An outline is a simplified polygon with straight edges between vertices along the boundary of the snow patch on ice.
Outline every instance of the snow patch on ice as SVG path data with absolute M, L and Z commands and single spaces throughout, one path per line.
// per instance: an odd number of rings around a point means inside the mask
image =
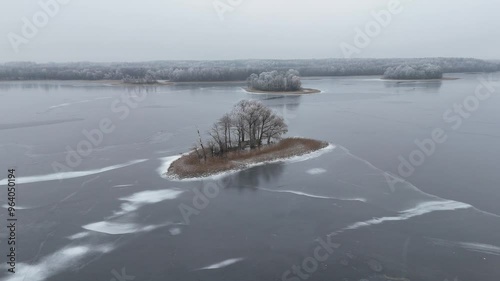
M 23 184 L 41 182 L 59 180 L 77 178 L 106 172 L 122 168 L 140 163 L 147 161 L 147 159 L 136 160 L 127 162 L 122 164 L 115 165 L 99 169 L 84 171 L 80 171 L 64 172 L 51 174 L 34 176 L 22 177 L 17 178 L 17 184 Z M 8 179 L 2 179 L 0 182 L 0 186 L 7 185 L 8 183 Z
M 171 156 L 158 159 L 162 161 L 162 163 L 158 169 L 157 168 L 157 173 L 162 177 L 166 179 L 168 178 L 167 173 L 172 163 L 181 158 L 184 155 L 178 155 L 174 156 Z
M 443 200 L 441 201 L 432 201 L 420 203 L 416 207 L 400 212 L 400 215 L 396 216 L 388 217 L 374 218 L 370 220 L 359 222 L 354 223 L 338 231 L 331 234 L 331 236 L 342 233 L 342 232 L 380 224 L 390 221 L 403 221 L 415 217 L 438 211 L 451 211 L 461 209 L 465 209 L 472 208 L 471 205 L 459 202 L 447 200 Z
M 204 267 L 197 270 L 208 270 L 217 269 L 229 266 L 236 263 L 241 261 L 245 259 L 242 258 L 237 258 L 233 259 L 229 259 L 206 267 Z
M 16 204 L 15 208 L 14 206 L 15 210 L 26 210 L 31 209 L 30 207 L 26 207 L 20 206 Z M 7 204 L 3 204 L 2 207 L 3 208 L 7 209 L 11 207 Z
M 79 232 L 81 233 L 77 233 L 73 235 L 67 237 L 67 239 L 71 240 L 75 240 L 84 238 L 90 235 L 90 233 L 88 232 Z
M 121 211 L 115 212 L 116 217 L 124 214 L 135 211 L 145 205 L 158 203 L 167 200 L 175 199 L 184 192 L 180 190 L 169 189 L 164 190 L 144 191 L 135 193 L 127 197 L 120 198 L 121 201 L 126 201 L 128 202 L 121 205 Z
M 117 185 L 113 186 L 113 188 L 117 188 L 130 187 L 135 185 L 133 184 L 125 184 L 121 185 Z
M 500 247 L 499 247 L 492 245 L 479 243 L 475 243 L 461 242 L 460 245 L 461 246 L 466 249 L 470 251 L 472 251 L 489 254 L 500 256 Z
M 465 249 L 471 251 L 476 252 L 493 255 L 500 256 L 500 247 L 488 244 L 479 243 L 475 242 L 458 242 L 439 239 L 428 238 L 433 242 L 433 243 L 440 246 L 451 247 L 457 247 Z
M 168 231 L 172 234 L 170 235 L 176 236 L 181 234 L 182 232 L 180 228 L 176 227 L 172 228 Z
M 315 175 L 322 174 L 326 172 L 326 170 L 321 168 L 313 168 L 315 169 L 311 169 L 306 172 L 311 175 Z
M 85 229 L 91 231 L 108 234 L 113 235 L 127 234 L 141 232 L 148 232 L 164 226 L 166 225 L 154 225 L 142 226 L 137 224 L 131 223 L 124 223 L 114 222 L 103 221 L 81 226 Z
M 23 281 L 27 280 L 34 281 L 42 281 L 48 279 L 69 267 L 80 262 L 82 259 L 91 254 L 102 254 L 110 252 L 113 248 L 109 245 L 84 245 L 82 246 L 66 247 L 54 253 L 44 257 L 36 263 L 31 264 L 23 263 L 19 263 L 16 267 L 16 273 L 2 280 L 7 281 Z

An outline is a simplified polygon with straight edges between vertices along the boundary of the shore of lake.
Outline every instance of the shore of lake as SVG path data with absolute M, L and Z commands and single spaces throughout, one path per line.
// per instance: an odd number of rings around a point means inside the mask
M 295 95 L 304 94 L 310 94 L 321 93 L 321 91 L 316 89 L 307 88 L 303 88 L 299 91 L 263 91 L 247 88 L 242 88 L 246 91 L 250 93 L 265 94 L 275 94 L 282 95 L 291 94 Z

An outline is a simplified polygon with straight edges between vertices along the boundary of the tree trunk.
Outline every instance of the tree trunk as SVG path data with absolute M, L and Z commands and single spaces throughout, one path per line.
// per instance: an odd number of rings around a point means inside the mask
M 204 161 L 206 163 L 207 160 L 206 151 L 203 144 L 200 132 L 199 133 L 199 128 L 197 131 L 198 133 L 200 145 L 202 149 Z

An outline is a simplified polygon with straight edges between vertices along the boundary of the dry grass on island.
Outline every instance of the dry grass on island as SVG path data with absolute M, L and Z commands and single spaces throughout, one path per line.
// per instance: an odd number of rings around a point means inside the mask
M 224 157 L 207 158 L 207 161 L 200 160 L 196 152 L 192 152 L 183 156 L 179 159 L 173 162 L 170 167 L 167 174 L 168 176 L 181 179 L 205 177 L 227 171 L 244 169 L 250 165 L 290 158 L 291 157 L 304 155 L 328 147 L 328 143 L 311 139 L 299 138 L 286 138 L 275 144 L 266 145 L 254 150 L 240 150 L 228 152 Z

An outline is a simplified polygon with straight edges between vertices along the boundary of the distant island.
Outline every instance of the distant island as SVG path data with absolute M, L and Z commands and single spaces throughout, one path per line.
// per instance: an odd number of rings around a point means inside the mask
M 430 80 L 443 79 L 443 72 L 442 68 L 436 65 L 430 64 L 412 65 L 408 65 L 404 64 L 396 67 L 389 67 L 385 72 L 382 79 L 395 80 Z
M 208 140 L 204 141 L 198 129 L 198 139 L 191 152 L 185 154 L 171 164 L 166 173 L 168 177 L 179 179 L 206 177 L 224 172 L 243 169 L 253 165 L 286 159 L 291 157 L 304 155 L 328 147 L 329 143 L 312 139 L 300 138 L 288 138 L 282 139 L 282 136 L 288 132 L 288 127 L 283 118 L 275 113 L 259 101 L 253 101 L 243 100 L 236 105 L 230 113 L 226 114 L 215 123 L 208 133 Z
M 318 93 L 322 91 L 312 89 L 302 88 L 302 84 L 299 72 L 293 69 L 291 69 L 285 72 L 275 71 L 267 72 L 263 72 L 259 75 L 253 73 L 247 80 L 247 87 L 245 90 L 249 92 L 260 93 L 294 94 L 307 94 Z

